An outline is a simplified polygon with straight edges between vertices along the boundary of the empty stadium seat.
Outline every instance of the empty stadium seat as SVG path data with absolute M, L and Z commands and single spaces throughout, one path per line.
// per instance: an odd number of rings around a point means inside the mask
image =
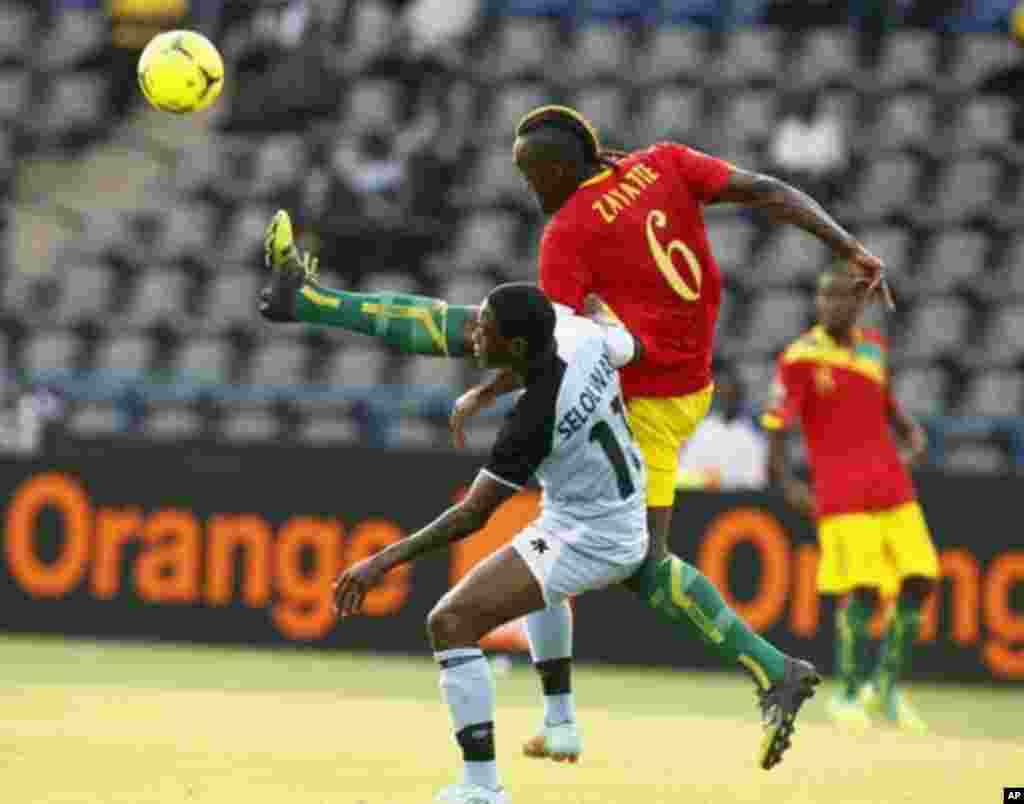
M 567 67 L 568 73 L 574 81 L 581 82 L 598 79 L 622 79 L 632 72 L 632 53 L 629 28 L 623 24 L 608 22 L 610 23 L 587 25 L 577 32 L 574 40 Z
M 61 267 L 62 283 L 60 300 L 55 313 L 56 319 L 64 323 L 75 323 L 84 319 L 101 317 L 109 310 L 115 278 L 111 269 L 99 264 L 73 264 Z
M 294 385 L 304 382 L 306 378 L 306 367 L 309 361 L 307 349 L 302 342 L 289 338 L 279 336 L 256 351 L 251 358 L 249 366 L 244 376 L 244 381 L 251 384 L 284 385 Z
M 954 446 L 944 452 L 942 460 L 941 468 L 949 473 L 978 474 L 989 474 L 1005 472 L 1008 468 L 1008 460 L 1005 451 L 997 445 L 980 443 L 967 443 Z
M 772 28 L 757 27 L 748 29 L 737 29 L 727 34 L 723 50 L 716 62 L 714 70 L 707 74 L 706 78 L 713 83 L 725 82 L 739 84 L 744 84 L 754 81 L 762 81 L 774 84 L 781 71 L 781 31 Z
M 472 214 L 462 222 L 457 233 L 452 260 L 450 266 L 452 270 L 476 273 L 490 264 L 505 262 L 511 255 L 514 249 L 515 231 L 518 225 L 518 218 L 506 212 L 492 211 L 481 211 Z
M 212 242 L 217 218 L 217 210 L 213 205 L 196 202 L 169 206 L 163 212 L 163 226 L 160 238 L 156 248 L 156 254 L 161 260 L 172 261 L 184 256 L 204 254 Z
M 506 85 L 502 88 L 493 102 L 493 106 L 482 122 L 482 133 L 485 139 L 509 147 L 517 125 L 528 112 L 537 107 L 557 102 L 557 98 L 546 84 L 539 82 L 520 82 Z
M 931 359 L 946 353 L 957 352 L 964 347 L 969 321 L 969 312 L 962 301 L 954 297 L 923 301 L 912 309 L 902 345 L 901 354 L 912 359 Z
M 358 443 L 362 438 L 357 424 L 347 415 L 335 413 L 311 416 L 300 426 L 299 440 L 303 442 L 316 445 L 335 444 L 351 444 Z
M 810 30 L 804 37 L 802 47 L 793 65 L 793 77 L 798 85 L 810 86 L 824 84 L 832 80 L 849 80 L 857 71 L 855 44 L 855 39 L 846 28 L 822 28 Z
M 988 250 L 988 240 L 983 232 L 964 229 L 955 229 L 940 233 L 931 240 L 926 248 L 922 258 L 921 281 L 922 288 L 931 292 L 948 292 L 958 285 L 970 282 L 984 271 L 986 254 Z
M 709 239 L 716 260 L 724 271 L 737 270 L 762 270 L 751 263 L 751 248 L 757 233 L 757 227 L 748 220 L 733 214 L 720 216 L 709 216 L 706 222 Z
M 145 272 L 138 277 L 136 287 L 126 310 L 119 323 L 133 327 L 145 327 L 164 319 L 178 320 L 184 315 L 186 296 L 189 280 L 183 271 L 167 266 L 163 266 Z
M 1000 416 L 1019 416 L 1024 407 L 1024 376 L 1018 371 L 997 369 L 982 372 L 972 378 L 960 403 L 960 413 L 967 415 Z
M 883 88 L 893 89 L 916 83 L 932 84 L 938 76 L 938 37 L 933 31 L 904 29 L 890 32 L 884 40 L 882 55 L 875 79 Z
M 19 3 L 5 3 L 0 4 L 0 62 L 14 61 L 24 63 L 30 59 L 34 42 L 33 31 L 36 16 L 26 5 Z
M 913 236 L 906 228 L 894 226 L 878 226 L 863 230 L 859 234 L 861 240 L 870 251 L 880 257 L 891 271 L 891 276 L 896 277 L 903 275 L 908 265 L 910 250 L 913 245 Z
M 732 96 L 725 104 L 720 125 L 721 136 L 733 143 L 744 143 L 753 139 L 765 140 L 773 134 L 778 114 L 778 96 L 773 90 L 743 90 Z
M 98 130 L 107 124 L 106 109 L 106 95 L 108 91 L 108 79 L 100 73 L 76 72 L 55 76 L 41 113 L 43 129 L 49 134 L 62 135 L 74 130 Z
M 790 284 L 816 276 L 831 258 L 831 254 L 821 241 L 794 227 L 775 227 L 765 247 L 758 255 L 757 264 L 752 266 L 748 277 L 752 283 L 763 285 L 779 285 Z
M 948 388 L 948 378 L 943 370 L 935 366 L 920 366 L 901 370 L 895 373 L 892 383 L 892 391 L 895 398 L 904 408 L 916 414 L 931 414 L 944 412 L 944 401 Z
M 417 417 L 405 416 L 399 418 L 396 423 L 395 436 L 395 445 L 411 449 L 436 447 L 440 443 L 444 443 L 445 437 L 436 424 Z
M 258 273 L 243 271 L 234 271 L 217 275 L 208 290 L 201 314 L 202 326 L 207 329 L 218 330 L 237 322 L 257 322 L 256 311 L 258 293 L 263 281 Z
M 364 280 L 359 289 L 361 292 L 372 293 L 385 293 L 390 292 L 412 294 L 419 294 L 421 289 L 415 277 L 407 273 L 397 273 L 387 272 L 369 274 Z
M 962 151 L 974 150 L 988 147 L 1002 148 L 1013 140 L 1013 117 L 1015 113 L 1014 103 L 1009 99 L 1001 97 L 984 96 L 967 99 L 965 103 L 958 106 L 952 132 L 952 144 L 954 149 Z
M 308 150 L 302 137 L 296 134 L 274 136 L 265 141 L 260 148 L 257 155 L 256 175 L 253 184 L 253 194 L 257 197 L 272 200 L 286 190 L 297 185 L 306 178 L 308 171 Z
M 984 211 L 995 201 L 1002 177 L 1002 168 L 995 159 L 982 156 L 970 156 L 954 163 L 945 169 L 938 180 L 929 212 L 943 221 L 954 222 Z
M 100 344 L 97 351 L 94 367 L 96 371 L 109 375 L 111 379 L 141 379 L 151 366 L 154 353 L 154 345 L 151 337 L 141 334 L 124 333 L 112 336 Z
M 473 204 L 483 205 L 504 201 L 527 203 L 531 196 L 528 186 L 514 163 L 510 149 L 507 144 L 496 144 L 480 155 L 471 171 L 472 178 L 467 183 L 467 195 Z
M 857 181 L 852 199 L 852 204 L 857 213 L 872 218 L 880 218 L 895 211 L 901 211 L 918 201 L 919 193 L 920 169 L 916 159 L 906 154 L 899 154 L 870 161 Z
M 572 105 L 589 120 L 598 132 L 600 139 L 605 142 L 623 142 L 628 118 L 627 97 L 625 92 L 616 84 L 602 84 L 592 86 L 577 92 L 573 99 Z
M 375 0 L 365 0 L 356 4 L 352 8 L 348 34 L 344 46 L 344 51 L 349 58 L 357 64 L 367 62 L 385 51 L 393 39 L 395 28 L 395 20 L 393 11 L 389 4 Z
M 388 353 L 366 341 L 357 342 L 353 341 L 333 353 L 327 362 L 322 380 L 329 384 L 340 386 L 371 386 L 382 382 L 388 361 Z
M 221 383 L 229 381 L 232 368 L 233 354 L 230 344 L 224 340 L 212 337 L 194 337 L 185 342 L 172 363 L 172 373 L 178 381 L 197 383 Z
M 474 305 L 479 304 L 494 287 L 493 283 L 485 276 L 466 275 L 450 279 L 443 287 L 443 297 L 453 304 Z
M 639 113 L 634 116 L 635 124 L 632 131 L 631 144 L 635 147 L 648 143 L 665 140 L 686 141 L 704 125 L 704 100 L 702 91 L 698 89 L 686 89 L 671 85 L 664 85 L 656 89 L 647 96 Z
M 654 84 L 665 81 L 696 77 L 702 75 L 707 68 L 708 49 L 706 32 L 686 25 L 662 25 L 653 32 L 650 42 L 639 52 L 636 63 L 635 79 L 642 83 Z
M 146 419 L 144 425 L 145 433 L 150 439 L 168 441 L 195 438 L 200 434 L 202 427 L 202 419 L 189 405 L 177 403 L 162 403 L 155 406 Z
M 26 113 L 30 101 L 31 83 L 31 76 L 26 70 L 0 70 L 0 122 L 7 123 L 18 122 L 19 117 Z
M 1001 364 L 1006 365 L 1024 360 L 1024 303 L 1019 302 L 1003 306 L 994 313 L 983 337 L 981 350 L 983 362 L 993 365 Z
M 781 349 L 807 328 L 810 306 L 807 298 L 803 293 L 784 291 L 765 291 L 754 301 L 746 334 L 750 342 L 751 351 L 773 354 Z
M 742 383 L 747 390 L 750 402 L 757 407 L 763 406 L 770 397 L 775 370 L 775 363 L 771 360 L 764 359 L 760 360 L 754 360 L 744 359 L 735 364 L 736 371 Z
M 872 143 L 886 148 L 902 148 L 910 146 L 923 146 L 931 141 L 935 133 L 935 101 L 931 95 L 924 93 L 909 93 L 892 96 L 883 103 L 879 112 L 878 121 L 872 136 Z
M 115 404 L 100 402 L 89 402 L 78 406 L 72 414 L 68 424 L 69 429 L 78 436 L 89 438 L 115 435 L 123 428 L 123 416 Z
M 238 443 L 270 441 L 277 438 L 281 429 L 280 423 L 268 406 L 259 406 L 249 405 L 242 409 L 232 411 L 222 422 L 220 434 L 226 441 Z
M 31 377 L 45 373 L 68 373 L 74 370 L 79 351 L 79 342 L 72 333 L 65 331 L 48 331 L 35 333 L 22 348 L 21 363 L 23 370 Z
M 1009 66 L 1019 61 L 1019 50 L 1012 38 L 1002 33 L 994 34 L 973 33 L 957 36 L 955 42 L 957 51 L 952 69 L 952 77 L 960 90 L 966 90 L 974 87 L 983 79 L 1000 68 Z
M 258 264 L 258 260 L 262 257 L 264 231 L 273 211 L 268 207 L 250 203 L 238 211 L 229 222 L 222 242 L 218 244 L 217 253 L 223 262 L 237 264 Z
M 347 127 L 354 131 L 363 131 L 373 128 L 393 129 L 397 123 L 399 115 L 400 86 L 397 82 L 381 79 L 363 79 L 349 89 L 345 104 L 345 114 L 344 119 Z
M 550 20 L 530 18 L 508 18 L 501 22 L 497 35 L 497 43 L 484 71 L 500 81 L 530 76 L 535 77 L 545 74 L 553 55 L 557 50 L 557 30 Z
M 425 389 L 440 387 L 451 389 L 455 391 L 465 385 L 465 363 L 461 360 L 441 358 L 413 358 L 406 362 L 403 368 L 400 380 L 402 384 Z

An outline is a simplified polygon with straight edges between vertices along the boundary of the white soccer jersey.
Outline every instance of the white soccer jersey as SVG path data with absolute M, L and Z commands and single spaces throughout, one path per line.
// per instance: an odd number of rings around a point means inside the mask
M 635 351 L 634 339 L 624 329 L 604 327 L 582 317 L 560 315 L 555 329 L 556 354 L 531 369 L 526 379 L 526 388 L 502 427 L 484 471 L 507 485 L 522 488 L 535 474 L 543 489 L 540 524 L 563 533 L 569 543 L 578 526 L 607 535 L 607 545 L 589 545 L 613 550 L 646 541 L 646 477 L 643 463 L 627 423 L 617 369 L 631 361 Z

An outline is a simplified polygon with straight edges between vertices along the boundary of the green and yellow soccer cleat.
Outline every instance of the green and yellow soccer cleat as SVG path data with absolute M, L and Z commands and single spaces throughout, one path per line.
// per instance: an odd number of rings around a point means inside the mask
M 927 725 L 902 691 L 894 690 L 887 696 L 883 696 L 874 684 L 867 684 L 860 689 L 859 700 L 865 710 L 894 726 L 912 733 L 926 734 L 929 730 Z
M 828 700 L 827 707 L 828 714 L 835 724 L 845 730 L 856 732 L 863 732 L 869 730 L 872 724 L 871 718 L 861 701 L 856 697 L 849 697 L 840 693 L 838 693 Z
M 271 271 L 270 282 L 260 291 L 259 310 L 264 318 L 276 322 L 292 322 L 296 320 L 294 311 L 296 294 L 306 282 L 315 281 L 317 273 L 317 260 L 307 253 L 300 252 L 295 243 L 290 217 L 286 211 L 280 209 L 273 217 L 265 230 L 264 245 L 265 264 Z
M 783 754 L 791 745 L 791 738 L 794 731 L 796 717 L 804 701 L 812 697 L 821 678 L 814 666 L 806 661 L 786 657 L 784 679 L 766 690 L 758 690 L 764 735 L 759 749 L 759 765 L 767 771 L 781 762 Z

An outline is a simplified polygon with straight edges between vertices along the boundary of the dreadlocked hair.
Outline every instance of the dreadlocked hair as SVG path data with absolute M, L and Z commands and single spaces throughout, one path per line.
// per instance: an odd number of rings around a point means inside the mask
M 527 113 L 518 124 L 515 133 L 517 138 L 543 127 L 561 128 L 577 136 L 583 145 L 586 157 L 590 162 L 614 168 L 618 168 L 618 162 L 629 154 L 623 151 L 602 148 L 596 129 L 581 113 L 569 107 L 557 105 L 546 105 L 535 109 Z

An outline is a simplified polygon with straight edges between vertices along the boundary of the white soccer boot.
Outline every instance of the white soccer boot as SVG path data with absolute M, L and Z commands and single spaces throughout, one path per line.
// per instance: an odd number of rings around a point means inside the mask
M 447 786 L 435 796 L 434 802 L 446 802 L 450 804 L 510 804 L 511 799 L 507 792 L 502 789 L 497 791 L 471 784 L 459 783 Z
M 541 733 L 527 740 L 523 746 L 523 752 L 527 757 L 536 758 L 549 758 L 557 762 L 577 763 L 582 752 L 582 739 L 576 723 L 571 721 L 553 725 L 545 725 Z

